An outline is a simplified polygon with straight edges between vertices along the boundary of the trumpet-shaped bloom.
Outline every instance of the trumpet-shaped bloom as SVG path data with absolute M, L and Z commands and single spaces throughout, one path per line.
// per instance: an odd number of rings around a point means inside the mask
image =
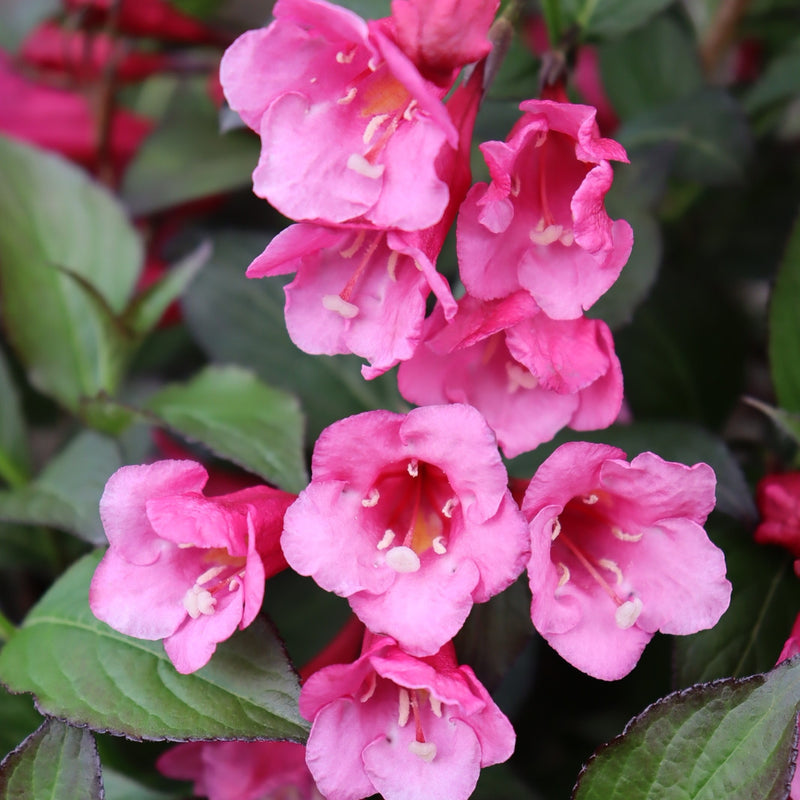
M 420 231 L 438 222 L 448 204 L 448 184 L 437 174 L 436 159 L 442 148 L 456 148 L 459 137 L 441 100 L 448 87 L 441 88 L 426 80 L 393 40 L 390 19 L 368 22 L 345 9 L 320 0 L 279 0 L 274 7 L 275 21 L 267 28 L 250 31 L 238 38 L 224 55 L 219 73 L 228 102 L 262 138 L 261 158 L 253 174 L 254 191 L 290 218 L 327 224 L 349 223 Z
M 574 666 L 595 677 L 611 681 L 624 676 L 635 666 L 644 648 L 656 631 L 672 634 L 688 634 L 714 626 L 729 605 L 731 586 L 725 577 L 724 553 L 711 543 L 702 526 L 715 503 L 713 470 L 706 464 L 685 465 L 666 461 L 647 451 L 628 463 L 622 450 L 605 445 L 572 442 L 559 447 L 539 468 L 526 491 L 521 509 L 530 523 L 532 552 L 528 568 L 532 599 L 531 613 L 535 627 L 557 652 Z
M 620 412 L 623 390 L 621 367 L 616 356 L 610 329 L 601 321 L 582 317 L 575 320 L 550 320 L 526 292 L 518 292 L 502 300 L 482 301 L 467 295 L 459 301 L 459 311 L 449 324 L 438 306 L 426 322 L 423 343 L 409 360 L 400 365 L 398 383 L 402 396 L 418 405 L 453 402 L 470 403 L 483 414 L 507 457 L 513 457 L 551 439 L 564 425 L 580 431 L 610 426 Z
M 457 666 L 451 643 L 431 658 L 417 659 L 402 651 L 391 638 L 367 636 L 361 657 L 352 664 L 329 666 L 309 677 L 300 694 L 300 712 L 313 723 L 307 747 L 307 762 L 321 792 L 329 800 L 358 800 L 379 792 L 386 800 L 467 800 L 475 787 L 481 767 L 506 761 L 514 750 L 515 737 L 513 729 L 468 666 Z
M 611 221 L 604 208 L 604 197 L 614 179 L 609 159 L 628 161 L 624 149 L 613 140 L 600 138 L 593 107 L 543 100 L 529 100 L 519 106 L 524 113 L 505 142 L 490 141 L 481 145 L 493 182 L 474 185 L 459 212 L 457 245 L 462 279 L 469 293 L 484 300 L 507 296 L 522 287 L 531 293 L 538 305 L 553 319 L 577 319 L 613 284 L 630 255 L 633 239 L 630 225 L 623 220 Z
M 256 486 L 218 497 L 206 497 L 201 493 L 208 477 L 206 470 L 196 462 L 166 460 L 147 465 L 122 467 L 110 477 L 100 502 L 100 513 L 110 546 L 92 578 L 89 599 L 93 614 L 113 628 L 132 637 L 151 640 L 163 639 L 166 653 L 180 673 L 193 672 L 208 663 L 218 643 L 252 622 L 261 607 L 265 579 L 286 567 L 279 546 L 283 515 L 294 496 L 265 486 Z
M 162 774 L 175 779 L 193 781 L 193 794 L 213 800 L 263 800 L 271 798 L 292 798 L 296 800 L 323 800 L 305 763 L 305 746 L 296 743 L 275 741 L 210 741 L 182 743 L 163 753 L 157 761 L 157 767 Z
M 780 545 L 792 552 L 796 557 L 800 557 L 800 472 L 790 472 L 784 474 L 768 475 L 759 482 L 756 493 L 756 500 L 761 516 L 761 521 L 755 532 L 755 540 L 760 543 Z
M 299 573 L 312 576 L 319 585 L 348 599 L 353 610 L 370 630 L 393 636 L 404 649 L 418 656 L 434 653 L 459 630 L 474 602 L 483 602 L 509 585 L 521 573 L 527 558 L 527 535 L 524 521 L 507 488 L 507 475 L 496 447 L 494 435 L 476 409 L 455 404 L 421 408 L 404 415 L 383 411 L 368 412 L 333 423 L 317 440 L 312 461 L 312 481 L 287 513 L 281 543 L 288 562 Z

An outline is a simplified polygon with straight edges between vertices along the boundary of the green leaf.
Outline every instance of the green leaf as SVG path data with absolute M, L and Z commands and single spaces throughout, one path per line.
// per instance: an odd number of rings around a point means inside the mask
M 0 800 L 51 800 L 55 798 L 90 800 L 101 800 L 103 794 L 99 760 L 93 736 L 88 730 L 72 727 L 56 720 L 47 720 L 0 764 Z
M 4 722 L 0 728 L 0 753 L 5 754 L 16 747 L 22 740 L 38 728 L 42 723 L 42 717 L 35 709 L 31 697 L 27 695 L 12 695 L 0 685 L 0 718 Z
M 217 367 L 211 366 L 199 373 L 187 384 L 169 386 L 150 398 L 145 407 L 163 424 L 190 440 L 203 444 L 218 455 L 231 461 L 288 491 L 300 492 L 308 483 L 302 451 L 303 422 L 296 399 L 263 383 L 251 372 L 235 366 Z
M 180 297 L 211 255 L 211 246 L 209 242 L 204 242 L 192 252 L 170 267 L 164 276 L 138 295 L 126 310 L 123 317 L 125 324 L 142 337 L 150 332 L 158 323 L 170 304 Z
M 26 433 L 26 423 L 20 406 L 18 394 L 3 353 L 0 350 L 0 478 L 13 487 L 26 483 L 31 470 L 31 462 Z
M 99 516 L 98 504 L 107 480 L 122 464 L 119 449 L 114 441 L 97 433 L 86 431 L 77 436 L 58 456 L 51 461 L 33 483 L 20 489 L 0 493 L 0 520 L 51 527 L 67 531 L 93 544 L 106 544 L 106 539 Z
M 669 6 L 674 0 L 561 0 L 564 9 L 583 30 L 585 36 L 600 38 L 609 38 L 619 36 L 642 26 L 653 16 Z
M 306 739 L 307 725 L 297 712 L 298 685 L 276 637 L 261 618 L 220 645 L 208 665 L 191 675 L 178 674 L 167 657 L 160 641 L 152 642 L 124 636 L 95 618 L 88 607 L 88 587 L 102 552 L 96 551 L 77 562 L 51 588 L 31 612 L 13 638 L 0 652 L 0 679 L 14 692 L 33 692 L 40 711 L 98 730 L 141 739 Z
M 208 94 L 206 81 L 183 82 L 176 90 L 162 123 L 147 139 L 126 171 L 122 189 L 122 196 L 131 213 L 138 216 L 152 213 L 178 204 L 247 186 L 251 183 L 251 174 L 258 161 L 260 146 L 258 138 L 248 130 L 236 130 L 220 136 L 217 110 Z
M 792 773 L 800 696 L 800 658 L 780 665 L 770 672 L 741 680 L 729 679 L 693 687 L 659 700 L 630 722 L 622 735 L 600 749 L 588 763 L 579 777 L 573 796 L 574 800 L 751 800 L 785 800 Z
M 209 356 L 215 361 L 233 363 L 255 370 L 262 379 L 297 396 L 308 421 L 308 441 L 315 441 L 320 431 L 334 421 L 359 412 L 379 408 L 401 411 L 406 407 L 397 391 L 395 378 L 392 373 L 367 382 L 360 375 L 361 360 L 354 356 L 311 356 L 297 349 L 288 336 L 283 313 L 284 297 L 281 278 L 252 280 L 245 277 L 246 268 L 268 243 L 268 235 L 242 231 L 227 231 L 215 235 L 213 257 L 190 287 L 182 304 L 186 321 L 194 337 Z
M 185 797 L 186 793 L 178 791 L 168 793 L 149 788 L 123 774 L 104 765 L 103 770 L 103 782 L 105 793 L 105 800 L 180 800 Z
M 617 137 L 626 148 L 632 161 L 644 156 L 642 151 L 655 147 L 668 147 L 672 149 L 673 174 L 683 180 L 712 185 L 740 181 L 744 176 L 752 144 L 747 122 L 740 107 L 731 95 L 720 89 L 707 88 L 648 112 L 640 114 L 625 123 L 618 132 Z
M 800 93 L 800 39 L 794 42 L 792 47 L 779 55 L 769 63 L 768 67 L 746 94 L 743 103 L 746 110 L 750 115 L 764 110 L 775 104 L 789 99 Z
M 730 606 L 714 628 L 688 636 L 676 637 L 674 643 L 674 665 L 677 684 L 683 686 L 728 676 L 737 677 L 767 670 L 775 663 L 789 634 L 800 605 L 800 585 L 792 569 L 792 560 L 784 551 L 756 544 L 748 531 L 724 524 L 722 518 L 713 518 L 706 527 L 712 540 L 725 551 L 728 578 L 734 586 Z
M 751 397 L 743 397 L 744 402 L 760 411 L 768 417 L 775 425 L 780 430 L 785 434 L 790 437 L 798 444 L 800 444 L 800 413 L 794 413 L 785 411 Z
M 77 167 L 49 153 L 0 137 L 0 275 L 3 285 L 0 308 L 8 335 L 26 369 L 31 384 L 74 411 L 82 398 L 113 392 L 120 377 L 119 348 L 108 314 L 122 312 L 133 290 L 143 260 L 140 240 L 113 196 Z
M 676 422 L 638 422 L 628 425 L 616 425 L 604 430 L 584 432 L 564 431 L 554 440 L 539 447 L 536 451 L 519 457 L 511 462 L 509 472 L 516 477 L 529 475 L 559 446 L 567 441 L 583 441 L 604 443 L 621 448 L 626 452 L 629 459 L 645 451 L 652 451 L 666 460 L 681 462 L 688 465 L 704 461 L 714 469 L 717 480 L 716 492 L 717 510 L 747 523 L 755 522 L 757 514 L 750 490 L 736 459 L 721 439 L 696 425 Z
M 772 378 L 779 404 L 784 409 L 791 412 L 800 412 L 800 317 L 798 310 L 798 299 L 800 295 L 800 216 L 798 216 L 790 236 L 785 254 L 778 271 L 769 309 L 769 353 Z
M 689 95 L 703 86 L 703 77 L 695 43 L 683 26 L 670 17 L 659 17 L 644 27 L 619 39 L 605 42 L 599 48 L 600 69 L 603 85 L 612 106 L 621 119 L 627 120 Z

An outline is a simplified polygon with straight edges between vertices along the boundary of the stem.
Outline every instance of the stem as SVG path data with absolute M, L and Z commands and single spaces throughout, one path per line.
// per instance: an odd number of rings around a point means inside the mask
M 751 0 L 722 0 L 700 45 L 700 54 L 706 75 L 711 77 L 734 38 L 738 23 L 747 10 Z
M 9 641 L 16 631 L 16 627 L 0 610 L 0 643 Z
M 560 46 L 562 27 L 562 23 L 560 9 L 560 0 L 542 0 L 542 9 L 548 35 L 551 50 L 556 50 Z
M 113 132 L 112 128 L 116 103 L 116 74 L 119 51 L 116 45 L 116 37 L 121 9 L 122 0 L 112 0 L 109 10 L 105 31 L 112 43 L 112 48 L 108 61 L 104 67 L 99 88 L 98 137 L 98 177 L 104 183 L 112 187 L 114 182 L 111 139 Z
M 586 0 L 581 10 L 576 19 L 576 22 L 581 31 L 584 31 L 588 26 L 597 4 L 597 0 Z

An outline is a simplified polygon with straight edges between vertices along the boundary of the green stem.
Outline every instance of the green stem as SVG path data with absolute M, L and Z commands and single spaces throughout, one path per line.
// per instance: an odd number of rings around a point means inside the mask
M 16 628 L 11 621 L 0 611 L 0 643 L 9 641 L 16 631 Z
M 555 50 L 559 48 L 561 39 L 562 27 L 560 4 L 560 0 L 542 0 L 542 9 L 551 49 Z
M 597 0 L 586 0 L 577 17 L 576 22 L 582 33 L 588 26 L 597 4 Z

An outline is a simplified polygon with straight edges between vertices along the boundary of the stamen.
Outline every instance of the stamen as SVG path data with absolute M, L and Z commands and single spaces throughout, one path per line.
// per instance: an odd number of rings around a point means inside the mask
M 407 121 L 411 121 L 413 117 L 414 110 L 418 104 L 416 99 L 412 99 L 406 107 L 403 112 L 402 117 Z
M 372 507 L 376 506 L 380 498 L 380 494 L 377 488 L 373 487 L 365 498 L 362 499 L 361 503 L 363 507 Z
M 350 319 L 356 317 L 360 313 L 357 305 L 350 303 L 343 299 L 338 295 L 329 294 L 322 297 L 322 303 L 323 307 L 330 311 L 337 313 L 345 319 Z
M 375 692 L 377 684 L 377 673 L 373 671 L 369 676 L 367 680 L 368 680 L 367 688 L 360 698 L 360 702 L 365 703 L 372 697 Z
M 366 230 L 361 229 L 349 247 L 339 251 L 340 256 L 344 258 L 351 258 L 360 248 L 363 243 L 366 236 Z
M 443 536 L 438 536 L 433 539 L 432 543 L 432 547 L 435 553 L 439 555 L 443 555 L 447 552 Z
M 399 253 L 393 250 L 390 253 L 387 265 L 387 270 L 389 277 L 392 282 L 397 282 L 396 271 L 396 266 L 399 259 Z
M 558 516 L 552 520 L 551 525 L 551 541 L 555 541 L 555 540 L 559 535 L 561 531 L 561 525 Z
M 630 534 L 623 532 L 620 528 L 615 526 L 611 530 L 613 536 L 618 539 L 622 541 L 637 542 L 643 538 L 643 532 L 636 534 Z
M 411 703 L 410 696 L 408 690 L 400 686 L 399 691 L 399 703 L 398 726 L 402 728 L 406 725 L 410 717 Z
M 445 504 L 442 508 L 442 515 L 451 520 L 453 511 L 457 506 L 459 501 L 457 497 L 453 497 L 448 499 Z
M 529 237 L 534 244 L 546 246 L 551 244 L 558 240 L 564 230 L 562 225 L 551 224 L 546 227 L 540 232 L 533 228 L 529 233 Z
M 442 718 L 442 704 L 440 700 L 431 694 L 430 693 L 429 700 L 432 711 L 437 718 Z
M 507 361 L 505 366 L 508 378 L 507 391 L 510 394 L 514 394 L 519 388 L 530 389 L 536 388 L 539 384 L 537 377 L 528 370 L 517 363 L 513 361 Z
M 379 62 L 376 61 L 373 55 L 369 60 L 367 65 L 369 70 L 374 73 L 379 67 Z
M 521 188 L 521 184 L 519 176 L 516 172 L 512 177 L 510 191 L 511 195 L 515 197 L 519 196 Z
M 419 473 L 419 464 L 417 458 L 412 458 L 409 462 L 407 466 L 408 472 L 411 477 L 417 477 Z
M 365 177 L 372 179 L 380 178 L 385 170 L 385 164 L 371 164 L 363 155 L 356 153 L 352 153 L 348 158 L 346 166 L 353 171 Z
M 574 243 L 574 233 L 570 230 L 566 230 L 559 238 L 559 240 L 562 245 L 569 247 Z
M 624 579 L 622 572 L 617 563 L 610 559 L 604 558 L 598 559 L 598 564 L 614 574 L 616 578 L 616 585 L 621 585 Z
M 316 84 L 318 82 L 318 78 L 316 77 L 311 77 L 309 82 L 312 84 Z
M 391 115 L 383 113 L 385 114 L 378 114 L 372 117 L 367 125 L 363 134 L 362 139 L 365 145 L 368 145 L 376 132 L 389 117 Z
M 542 147 L 545 143 L 547 138 L 547 130 L 539 132 L 534 143 L 534 148 L 538 148 Z
M 196 619 L 203 615 L 211 615 L 215 612 L 216 599 L 212 596 L 210 592 L 195 584 L 185 594 L 183 600 L 184 607 L 191 618 Z
M 235 578 L 232 578 L 229 583 L 228 588 L 230 592 L 232 592 L 239 588 L 240 584 L 240 581 Z
M 355 54 L 355 47 L 348 52 L 341 51 L 337 52 L 335 57 L 337 62 L 341 64 L 348 64 L 352 62 Z
M 337 101 L 338 104 L 345 105 L 351 103 L 355 98 L 357 94 L 357 87 L 354 86 L 349 88 L 345 95 L 339 98 Z
M 197 546 L 191 543 L 180 543 L 177 545 L 179 549 L 187 549 Z
M 643 606 L 641 599 L 637 597 L 633 597 L 620 605 L 615 612 L 615 620 L 616 624 L 619 628 L 624 630 L 633 626 L 636 622 L 641 613 Z
M 431 742 L 421 742 L 414 740 L 409 744 L 408 748 L 411 752 L 419 757 L 424 761 L 428 763 L 432 762 L 436 755 L 437 749 L 435 744 Z
M 385 532 L 383 537 L 377 545 L 377 549 L 382 550 L 387 549 L 395 538 L 395 534 L 392 530 L 388 529 Z
M 420 560 L 416 552 L 409 547 L 402 545 L 393 548 L 389 550 L 386 556 L 386 564 L 398 573 L 411 573 L 420 570 Z
M 197 586 L 201 586 L 214 578 L 227 568 L 223 565 L 219 565 L 209 569 L 198 577 L 195 582 Z
M 581 499 L 584 504 L 591 505 L 596 504 L 599 500 L 599 496 L 593 493 L 587 494 L 589 495 L 584 495 Z
M 571 577 L 571 573 L 568 567 L 562 562 L 558 562 L 557 566 L 561 574 L 560 575 L 557 587 L 557 589 L 562 587 L 569 581 Z

